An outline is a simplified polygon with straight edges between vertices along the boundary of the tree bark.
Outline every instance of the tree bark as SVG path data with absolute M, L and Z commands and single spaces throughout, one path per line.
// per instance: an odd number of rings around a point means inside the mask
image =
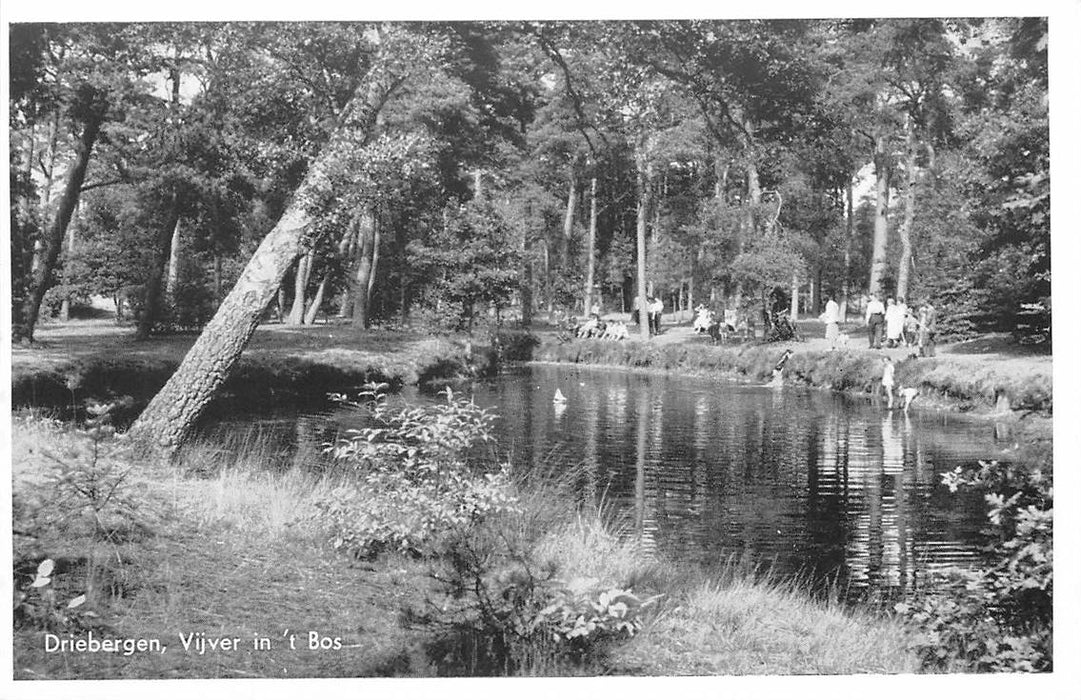
M 577 201 L 577 194 L 573 161 L 569 167 L 569 186 L 560 251 L 560 266 L 565 275 L 571 267 L 570 254 L 571 242 L 573 234 L 574 213 Z
M 179 222 L 180 200 L 175 187 L 172 193 L 165 225 L 159 230 L 155 248 L 155 256 L 145 284 L 145 295 L 142 313 L 139 319 L 135 336 L 138 341 L 149 338 L 154 324 L 160 315 L 160 305 L 163 280 L 166 276 L 167 268 L 172 257 L 172 244 Z M 172 86 L 170 108 L 170 115 L 179 122 L 180 96 L 180 84 L 181 78 L 178 65 L 176 61 L 169 68 L 169 79 Z
M 799 278 L 797 274 L 793 273 L 791 281 L 790 306 L 790 319 L 794 324 L 798 319 L 798 313 L 799 293 L 800 289 Z
M 78 219 L 78 202 L 71 223 L 69 223 L 67 234 L 67 263 L 64 270 L 64 281 L 65 285 L 70 284 L 70 267 L 72 258 L 76 248 L 76 231 Z M 69 292 L 62 301 L 60 312 L 60 319 L 65 322 L 70 320 L 70 316 L 72 296 Z
M 845 192 L 845 217 L 843 251 L 843 275 L 841 297 L 839 308 L 839 316 L 842 323 L 847 319 L 850 290 L 849 280 L 851 271 L 851 248 L 854 226 L 854 211 L 852 177 L 850 176 L 847 182 Z
M 357 234 L 358 228 L 355 221 L 351 221 L 347 228 L 346 232 L 339 244 L 339 253 L 343 262 L 343 267 L 347 272 L 347 279 L 342 292 L 342 297 L 338 315 L 340 319 L 352 318 L 353 310 L 353 288 L 350 271 L 355 270 L 357 250 Z
M 648 317 L 648 302 L 646 288 L 646 234 L 648 210 L 647 162 L 646 147 L 644 139 L 640 137 L 636 154 L 636 237 L 637 255 L 638 311 L 639 335 L 644 340 L 648 340 L 650 336 Z
M 43 174 L 45 178 L 40 197 L 41 221 L 47 221 L 53 186 L 59 136 L 60 111 L 56 110 L 53 114 L 53 119 L 50 124 L 48 145 L 43 165 Z
M 29 185 L 33 180 L 33 167 L 36 144 L 35 125 L 32 121 L 27 138 L 28 142 L 26 158 L 22 175 L 27 186 L 26 191 L 20 203 L 23 222 L 30 222 L 32 218 L 33 202 L 32 189 Z
M 92 111 L 84 125 L 80 137 L 75 146 L 75 159 L 67 175 L 64 190 L 46 233 L 45 247 L 40 266 L 32 272 L 29 293 L 19 313 L 19 319 L 13 319 L 12 336 L 15 341 L 32 341 L 44 296 L 51 284 L 51 279 L 70 220 L 77 204 L 88 166 L 91 152 L 99 134 L 105 115 L 105 107 Z
M 286 301 L 286 293 L 283 285 L 279 285 L 276 295 L 277 307 L 277 321 L 280 323 L 284 323 L 285 318 L 284 309 Z M 218 304 L 220 307 L 220 296 Z
M 220 306 L 223 300 L 223 257 L 220 250 L 215 249 L 213 255 L 213 280 L 215 305 Z M 279 306 L 279 322 L 283 320 L 281 316 L 283 311 L 284 303 L 284 296 L 280 297 L 281 303 Z
M 374 220 L 371 260 L 371 269 L 366 288 L 368 302 L 369 316 L 371 315 L 371 302 L 374 285 L 377 278 L 380 255 L 381 240 L 381 236 L 383 225 L 383 220 L 378 214 Z
M 296 261 L 296 274 L 294 280 L 294 295 L 287 322 L 290 325 L 302 325 L 304 321 L 304 311 L 306 307 L 306 291 L 308 284 L 311 270 L 314 260 L 314 251 L 309 250 Z
M 176 371 L 139 417 L 128 433 L 132 442 L 144 452 L 173 452 L 190 433 L 197 419 L 231 372 L 258 325 L 264 311 L 274 296 L 288 269 L 302 252 L 303 234 L 310 221 L 308 207 L 318 183 L 324 179 L 335 157 L 335 151 L 347 131 L 359 131 L 369 138 L 375 118 L 386 99 L 402 81 L 387 68 L 389 63 L 379 60 L 365 84 L 355 93 L 330 141 L 312 165 L 279 221 L 261 243 L 230 292 Z
M 900 298 L 907 298 L 912 259 L 912 244 L 911 240 L 912 228 L 915 216 L 917 176 L 916 172 L 917 148 L 918 144 L 911 116 L 906 118 L 906 157 L 905 164 L 906 174 L 905 205 L 904 215 L 898 232 L 902 248 L 898 269 L 896 296 Z
M 374 267 L 373 260 L 373 253 L 377 228 L 374 213 L 369 209 L 365 209 L 357 219 L 359 257 L 355 276 L 353 282 L 353 325 L 362 328 L 368 328 L 370 323 L 370 299 L 369 290 Z
M 166 282 L 166 298 L 174 300 L 179 277 L 180 240 L 181 238 L 181 219 L 178 217 L 173 233 L 170 246 L 170 254 Z
M 881 284 L 887 267 L 888 219 L 889 155 L 886 149 L 886 140 L 884 136 L 880 136 L 876 141 L 874 160 L 876 180 L 875 186 L 876 200 L 872 259 L 870 272 L 869 293 L 876 294 L 882 293 Z
M 135 336 L 136 340 L 145 340 L 150 337 L 154 323 L 159 320 L 163 281 L 168 263 L 171 256 L 171 246 L 174 234 L 179 222 L 179 205 L 178 196 L 174 193 L 166 221 L 159 229 L 155 247 L 155 254 L 145 284 L 143 308 L 138 322 Z
M 597 206 L 597 179 L 595 175 L 591 178 L 590 189 L 590 219 L 587 237 L 586 264 L 586 271 L 583 308 L 585 314 L 589 313 L 592 308 L 596 258 Z
M 304 317 L 303 321 L 304 325 L 314 325 L 323 301 L 326 289 L 329 283 L 330 273 L 326 272 L 323 276 L 315 295 Z
M 526 328 L 531 327 L 533 314 L 533 290 L 534 278 L 532 254 L 532 204 L 527 200 L 526 205 L 526 225 L 522 230 L 521 246 L 522 256 L 522 267 L 519 285 L 519 289 L 521 309 L 521 325 Z

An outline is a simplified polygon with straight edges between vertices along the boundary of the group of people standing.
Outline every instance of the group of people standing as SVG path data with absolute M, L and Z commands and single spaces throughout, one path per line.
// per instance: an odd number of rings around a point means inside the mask
M 868 326 L 869 340 L 869 348 L 880 349 L 885 341 L 886 347 L 911 347 L 916 346 L 920 356 L 935 356 L 936 310 L 928 300 L 910 309 L 903 298 L 888 298 L 884 306 L 877 294 L 872 294 L 865 308 L 865 322 Z

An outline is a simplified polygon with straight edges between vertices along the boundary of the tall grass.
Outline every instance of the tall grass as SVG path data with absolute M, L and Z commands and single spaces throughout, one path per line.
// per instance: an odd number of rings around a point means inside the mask
M 275 538 L 285 536 L 318 537 L 323 533 L 310 517 L 316 502 L 327 497 L 342 481 L 342 474 L 327 469 L 327 462 L 319 451 L 283 452 L 254 432 L 220 442 L 200 441 L 184 446 L 176 461 L 178 471 L 173 483 L 173 492 L 182 511 L 197 529 L 228 529 Z
M 832 604 L 813 601 L 790 586 L 737 579 L 723 586 L 708 581 L 693 588 L 678 607 L 671 606 L 640 634 L 620 655 L 618 661 L 647 673 L 729 675 L 756 674 L 811 674 L 908 673 L 917 671 L 920 663 L 908 649 L 909 640 L 900 625 Z

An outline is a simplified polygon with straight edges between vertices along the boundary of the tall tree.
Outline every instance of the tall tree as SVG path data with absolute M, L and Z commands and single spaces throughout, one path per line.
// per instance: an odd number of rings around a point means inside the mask
M 120 115 L 120 108 L 132 100 L 139 76 L 147 70 L 138 53 L 136 30 L 129 26 L 107 25 L 50 25 L 42 31 L 45 38 L 38 47 L 46 52 L 52 78 L 50 89 L 62 122 L 73 132 L 72 159 L 65 175 L 63 189 L 38 240 L 40 254 L 24 287 L 17 286 L 14 290 L 13 340 L 32 341 L 46 291 L 55 283 L 54 273 L 68 227 L 82 191 L 94 148 L 108 118 Z
M 409 71 L 425 65 L 431 46 L 400 27 L 383 27 L 372 47 L 371 67 L 352 97 L 327 145 L 312 164 L 281 218 L 259 246 L 238 281 L 176 371 L 139 417 L 129 432 L 133 439 L 146 448 L 167 451 L 175 449 L 189 433 L 198 417 L 227 377 L 250 339 L 265 309 L 275 294 L 287 270 L 305 249 L 305 232 L 311 220 L 308 208 L 336 160 L 369 138 L 381 108 L 405 79 Z

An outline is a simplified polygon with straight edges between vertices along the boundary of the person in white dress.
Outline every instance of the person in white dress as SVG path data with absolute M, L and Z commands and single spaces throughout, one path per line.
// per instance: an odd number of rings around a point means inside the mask
M 901 342 L 904 326 L 906 312 L 906 308 L 903 302 L 895 302 L 891 297 L 887 302 L 885 313 L 886 331 L 887 344 L 891 347 L 895 347 Z

